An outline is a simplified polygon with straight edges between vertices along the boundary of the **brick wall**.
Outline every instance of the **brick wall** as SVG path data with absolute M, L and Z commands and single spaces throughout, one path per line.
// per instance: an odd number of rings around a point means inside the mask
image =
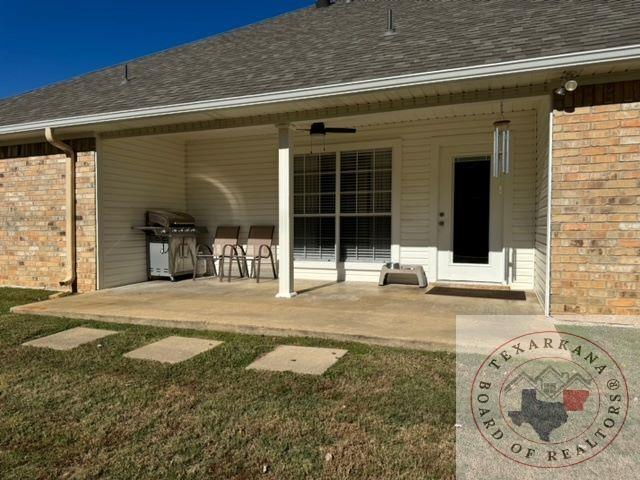
M 50 155 L 0 159 L 0 286 L 14 286 L 66 290 L 58 284 L 66 276 L 65 259 L 65 155 Z M 77 251 L 78 291 L 87 291 L 96 289 L 96 227 L 95 204 L 95 156 L 93 152 L 79 154 L 76 168 L 77 180 Z
M 574 113 L 556 112 L 554 120 L 553 149 L 552 241 L 552 259 L 551 300 L 553 313 L 570 313 L 640 315 L 640 103 L 623 103 L 619 104 L 576 108 Z

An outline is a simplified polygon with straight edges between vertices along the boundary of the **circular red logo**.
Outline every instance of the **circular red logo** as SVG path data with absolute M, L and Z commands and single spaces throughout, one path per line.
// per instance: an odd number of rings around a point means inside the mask
M 600 346 L 584 337 L 564 332 L 549 331 L 532 333 L 518 337 L 496 348 L 484 361 L 476 373 L 471 390 L 471 408 L 475 423 L 482 436 L 493 448 L 506 457 L 524 465 L 542 468 L 561 468 L 581 463 L 599 454 L 611 444 L 625 423 L 629 401 L 626 380 L 617 362 Z

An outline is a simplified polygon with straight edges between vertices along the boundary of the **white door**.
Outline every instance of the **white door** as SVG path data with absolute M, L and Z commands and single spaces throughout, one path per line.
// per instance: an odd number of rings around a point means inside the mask
M 440 167 L 438 226 L 438 260 L 437 271 L 439 280 L 502 283 L 506 282 L 504 255 L 502 238 L 503 212 L 503 201 L 501 179 L 492 177 L 490 147 L 484 145 L 474 146 L 468 145 L 463 147 L 445 147 L 440 150 Z

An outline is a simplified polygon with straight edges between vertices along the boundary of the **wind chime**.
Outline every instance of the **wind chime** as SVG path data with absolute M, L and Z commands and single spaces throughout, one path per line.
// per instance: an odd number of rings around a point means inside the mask
M 494 134 L 492 166 L 492 171 L 493 177 L 499 177 L 502 175 L 508 175 L 510 171 L 510 125 L 511 121 L 504 119 L 503 105 L 501 101 L 501 119 L 493 123 L 494 129 Z

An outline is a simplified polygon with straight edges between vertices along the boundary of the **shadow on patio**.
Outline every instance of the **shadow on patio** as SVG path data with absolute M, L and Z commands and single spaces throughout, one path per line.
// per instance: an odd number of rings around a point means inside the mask
M 177 328 L 188 328 L 283 336 L 307 336 L 422 349 L 440 349 L 453 350 L 455 346 L 455 315 L 539 315 L 541 309 L 534 295 L 527 292 L 527 301 L 500 300 L 426 295 L 424 289 L 410 286 L 394 285 L 383 287 L 362 283 L 336 283 L 297 281 L 298 296 L 290 300 L 276 299 L 277 282 L 270 279 L 257 285 L 254 281 L 234 279 L 231 283 L 221 283 L 217 278 L 203 278 L 194 282 L 189 280 L 173 283 L 162 281 L 148 282 L 15 307 L 13 313 L 64 317 L 120 323 L 132 323 Z

